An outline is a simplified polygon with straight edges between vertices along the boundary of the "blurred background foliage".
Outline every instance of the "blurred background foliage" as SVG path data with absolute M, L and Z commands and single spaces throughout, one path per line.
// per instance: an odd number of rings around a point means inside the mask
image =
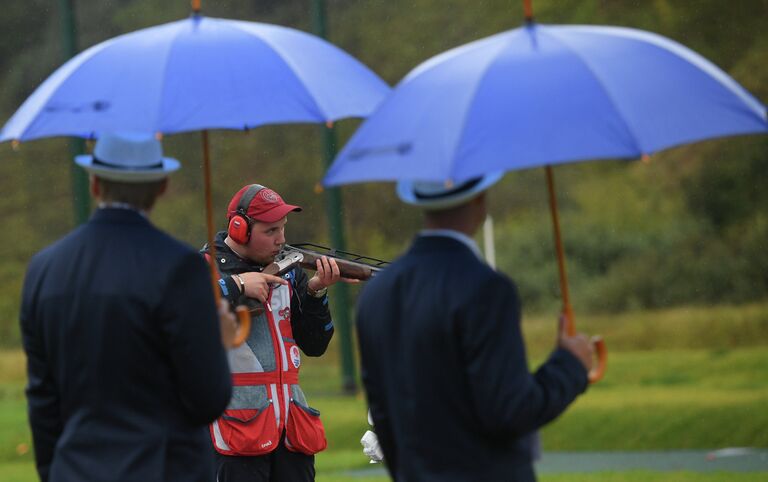
M 768 289 L 768 140 L 764 135 L 708 141 L 659 153 L 646 162 L 590 162 L 558 167 L 555 174 L 575 310 L 595 314 L 684 305 L 733 304 L 765 300 Z M 508 0 L 327 0 L 329 39 L 376 71 L 392 86 L 419 62 L 444 50 L 522 24 L 522 1 Z M 714 0 L 534 0 L 538 22 L 620 25 L 654 31 L 687 45 L 731 74 L 764 104 L 768 98 L 768 0 L 742 0 L 726 3 Z M 15 151 L 8 143 L 0 145 L 0 223 L 4 240 L 0 247 L 0 346 L 18 346 L 18 299 L 26 263 L 35 252 L 73 228 L 69 154 L 66 138 L 27 142 Z M 290 218 L 288 241 L 328 243 L 323 195 L 317 184 L 323 173 L 320 127 L 312 125 L 267 126 L 247 132 L 214 131 L 211 138 L 214 168 L 216 223 L 223 227 L 225 206 L 231 194 L 246 183 L 259 182 L 274 188 L 290 202 L 304 205 L 305 211 Z M 498 268 L 517 280 L 528 312 L 555 312 L 559 292 L 543 170 L 511 172 L 491 192 Z M 4 0 L 0 28 L 0 120 L 5 122 L 25 98 L 63 61 L 58 3 L 48 0 Z M 348 249 L 383 258 L 394 258 L 407 246 L 420 224 L 420 214 L 396 201 L 391 183 L 343 187 Z M 195 133 L 166 137 L 165 152 L 181 160 L 184 168 L 172 178 L 171 190 L 152 215 L 156 224 L 196 247 L 205 239 L 200 136 Z M 190 13 L 188 0 L 74 0 L 81 49 L 122 33 L 186 17 Z M 274 23 L 310 31 L 310 0 L 203 0 L 204 15 Z M 357 119 L 337 124 L 342 144 L 360 123 Z

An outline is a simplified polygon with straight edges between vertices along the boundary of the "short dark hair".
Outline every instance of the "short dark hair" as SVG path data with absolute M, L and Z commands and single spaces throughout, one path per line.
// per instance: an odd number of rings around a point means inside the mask
M 96 181 L 101 185 L 101 201 L 109 203 L 112 202 L 125 203 L 141 210 L 147 210 L 151 209 L 157 199 L 162 192 L 166 179 L 144 182 L 124 182 L 109 180 L 96 176 Z

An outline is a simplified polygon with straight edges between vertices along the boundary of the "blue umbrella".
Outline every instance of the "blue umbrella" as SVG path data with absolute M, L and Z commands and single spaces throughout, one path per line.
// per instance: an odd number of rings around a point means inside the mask
M 294 29 L 268 24 L 203 17 L 196 14 L 187 19 L 140 30 L 110 39 L 88 49 L 68 61 L 43 82 L 3 127 L 0 142 L 10 140 L 22 141 L 53 136 L 96 137 L 99 131 L 146 131 L 167 134 L 206 129 L 247 129 L 273 123 L 324 122 L 369 115 L 389 91 L 389 87 L 369 69 L 345 52 L 320 38 Z
M 558 219 L 551 166 L 585 159 L 638 158 L 672 146 L 720 136 L 768 132 L 765 107 L 715 65 L 680 44 L 653 33 L 620 27 L 538 25 L 532 19 L 529 0 L 525 2 L 527 25 L 449 50 L 422 63 L 405 77 L 371 117 L 364 122 L 337 157 L 323 181 L 327 185 L 402 179 L 459 182 L 490 173 L 546 165 L 564 312 L 570 333 L 575 333 Z M 605 347 L 599 344 L 599 368 L 589 376 L 593 382 L 600 378 L 605 367 Z
M 329 186 L 363 181 L 409 179 L 462 181 L 490 172 L 572 162 L 587 159 L 638 158 L 672 146 L 715 137 L 768 131 L 765 107 L 719 68 L 686 47 L 658 35 L 634 29 L 616 27 L 539 25 L 533 23 L 461 46 L 429 59 L 409 73 L 369 119 L 361 126 L 337 157 L 323 181 Z
M 207 129 L 248 129 L 267 124 L 309 122 L 330 122 L 344 118 L 366 116 L 381 102 L 390 89 L 377 75 L 347 53 L 318 37 L 293 29 L 268 24 L 202 17 L 199 13 L 201 2 L 193 0 L 193 15 L 187 19 L 136 31 L 97 44 L 69 60 L 42 83 L 7 122 L 0 133 L 0 142 L 11 140 L 17 142 L 56 136 L 97 137 L 100 131 L 134 131 L 167 134 L 202 130 L 208 244 L 211 248 L 211 274 L 214 293 L 218 296 L 211 194 L 211 177 Z M 240 344 L 247 336 L 251 320 L 246 309 L 239 313 L 243 327 L 239 339 Z

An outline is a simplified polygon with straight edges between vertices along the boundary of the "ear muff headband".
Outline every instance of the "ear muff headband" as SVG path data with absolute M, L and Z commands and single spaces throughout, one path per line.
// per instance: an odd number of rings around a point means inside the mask
M 228 230 L 228 234 L 231 239 L 239 244 L 247 244 L 249 241 L 252 221 L 247 214 L 249 206 L 257 193 L 265 188 L 261 185 L 257 184 L 252 184 L 243 194 L 237 205 L 236 212 L 229 221 Z

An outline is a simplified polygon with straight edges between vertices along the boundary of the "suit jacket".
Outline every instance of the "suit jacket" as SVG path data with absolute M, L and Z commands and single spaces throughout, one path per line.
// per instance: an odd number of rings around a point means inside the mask
M 512 281 L 487 266 L 462 242 L 446 236 L 419 236 L 407 253 L 366 285 L 358 302 L 357 324 L 363 378 L 374 424 L 390 474 L 398 481 L 535 481 L 531 457 L 531 433 L 556 417 L 587 387 L 586 370 L 568 351 L 557 349 L 535 374 L 529 373 L 520 326 L 520 302 Z
M 152 226 L 149 221 L 136 211 L 110 208 L 97 210 L 90 221 L 36 255 L 30 263 L 23 287 L 21 314 L 22 339 L 28 358 L 28 406 L 38 471 L 43 481 L 208 481 L 212 478 L 213 466 L 206 425 L 221 413 L 230 399 L 231 383 L 210 282 L 202 256 Z

